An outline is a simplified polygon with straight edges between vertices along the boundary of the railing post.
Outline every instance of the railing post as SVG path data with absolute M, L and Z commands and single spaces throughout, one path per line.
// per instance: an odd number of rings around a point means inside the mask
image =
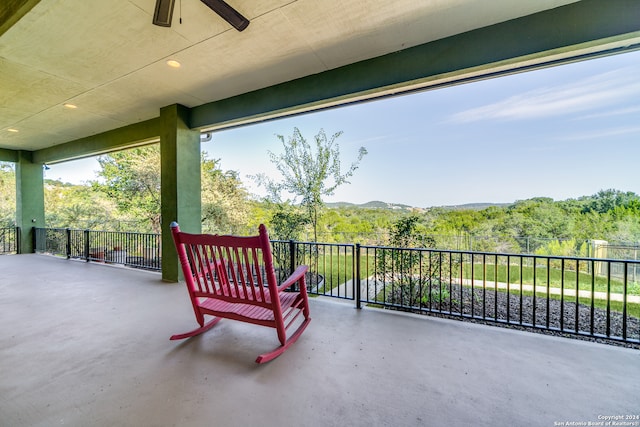
M 88 261 L 89 263 L 89 253 L 90 249 L 89 238 L 89 230 L 85 230 L 83 231 L 84 241 L 84 257 L 87 263 Z
M 290 239 L 289 243 L 290 261 L 290 270 L 289 274 L 293 274 L 294 270 L 295 272 L 296 262 L 295 245 L 295 241 Z
M 32 246 L 35 254 L 37 251 L 37 235 L 38 231 L 37 227 L 32 227 Z M 19 244 L 19 247 L 23 245 Z M 17 241 L 20 242 L 21 242 L 21 240 Z
M 21 254 L 21 245 L 19 244 L 21 237 L 21 227 L 17 227 L 15 228 L 14 247 L 16 248 L 16 252 L 17 254 Z M 35 251 L 35 245 L 33 245 L 34 249 L 34 253 Z
M 355 290 L 356 306 L 357 310 L 362 308 L 361 303 L 361 273 L 360 268 L 361 248 L 359 242 L 355 246 L 355 254 L 356 272 L 354 282 Z
M 66 255 L 67 259 L 70 259 L 71 257 L 71 230 L 70 228 L 66 228 Z

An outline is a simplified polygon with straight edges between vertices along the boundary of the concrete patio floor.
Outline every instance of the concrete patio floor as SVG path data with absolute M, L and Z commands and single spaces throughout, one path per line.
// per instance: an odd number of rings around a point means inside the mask
M 162 283 L 159 274 L 37 255 L 0 255 L 0 426 L 386 426 L 552 426 L 570 422 L 597 422 L 608 416 L 640 414 L 640 351 L 631 349 L 437 318 L 387 312 L 374 309 L 356 310 L 352 304 L 317 298 L 311 299 L 312 323 L 295 345 L 277 359 L 265 365 L 254 364 L 255 356 L 278 345 L 274 330 L 225 320 L 202 336 L 181 342 L 168 341 L 171 334 L 191 330 L 196 324 L 183 284 Z

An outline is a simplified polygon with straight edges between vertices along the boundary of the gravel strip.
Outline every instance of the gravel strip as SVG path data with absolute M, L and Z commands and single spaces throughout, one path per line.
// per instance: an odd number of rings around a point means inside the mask
M 520 295 L 519 291 L 511 292 L 508 297 L 506 292 L 496 292 L 492 289 L 487 289 L 484 293 L 482 288 L 472 288 L 453 284 L 447 291 L 442 301 L 432 298 L 431 307 L 426 303 L 426 309 L 438 310 L 434 312 L 416 311 L 425 314 L 471 322 L 487 324 L 514 329 L 526 330 L 544 334 L 566 337 L 626 347 L 640 349 L 640 343 L 624 343 L 607 337 L 623 337 L 623 314 L 611 310 L 607 334 L 607 311 L 599 308 L 593 308 L 593 326 L 591 322 L 591 307 L 565 299 L 564 303 L 557 299 L 535 296 Z M 640 340 L 640 319 L 627 315 L 626 333 L 628 339 Z M 582 333 L 601 335 L 603 337 L 593 337 L 575 334 Z M 534 303 L 535 305 L 535 327 L 531 326 L 534 322 Z M 473 316 L 473 318 L 461 317 L 460 313 L 466 316 Z M 536 327 L 553 328 L 550 330 Z

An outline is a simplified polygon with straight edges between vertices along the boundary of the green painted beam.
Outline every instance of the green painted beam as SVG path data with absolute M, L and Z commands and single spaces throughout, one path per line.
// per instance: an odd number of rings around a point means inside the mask
M 640 37 L 640 0 L 584 0 L 575 3 L 421 45 L 237 96 L 201 105 L 192 109 L 191 128 L 231 127 L 246 121 L 264 120 L 278 115 L 294 113 L 302 109 L 313 110 L 366 98 L 370 99 L 380 95 L 382 90 L 399 92 L 411 85 L 426 85 L 444 76 L 454 79 L 446 84 L 460 83 L 454 78 L 471 70 L 480 72 L 474 79 L 484 78 L 495 73 L 497 66 L 507 66 L 503 73 L 514 73 L 518 63 L 526 59 L 544 58 L 552 54 L 575 51 L 577 46 L 583 47 L 600 45 L 615 38 Z
M 2 0 L 0 7 L 0 37 L 13 26 L 36 5 L 41 1 L 39 0 Z
M 34 162 L 42 164 L 47 163 L 54 163 L 102 154 L 107 152 L 125 149 L 158 141 L 160 133 L 160 117 L 133 124 L 91 136 L 79 139 L 55 146 L 35 151 L 33 156 Z
M 19 158 L 18 151 L 0 148 L 0 161 L 13 162 L 13 163 L 17 162 Z

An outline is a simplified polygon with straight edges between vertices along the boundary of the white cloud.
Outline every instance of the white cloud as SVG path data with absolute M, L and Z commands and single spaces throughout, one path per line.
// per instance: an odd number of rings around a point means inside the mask
M 604 138 L 623 135 L 627 134 L 640 133 L 640 126 L 628 126 L 626 127 L 622 127 L 607 129 L 596 132 L 593 131 L 577 133 L 567 136 L 556 138 L 559 140 L 571 141 L 593 139 Z
M 634 107 L 629 107 L 610 110 L 586 115 L 579 117 L 581 119 L 590 119 L 599 118 L 612 117 L 626 115 L 631 114 L 640 113 L 640 106 L 632 106 Z
M 639 74 L 637 67 L 627 67 L 580 80 L 573 83 L 533 90 L 487 105 L 459 112 L 450 117 L 452 122 L 463 123 L 488 120 L 522 120 L 557 116 L 583 112 L 605 107 L 624 100 L 637 98 L 640 93 L 640 80 L 635 76 Z

